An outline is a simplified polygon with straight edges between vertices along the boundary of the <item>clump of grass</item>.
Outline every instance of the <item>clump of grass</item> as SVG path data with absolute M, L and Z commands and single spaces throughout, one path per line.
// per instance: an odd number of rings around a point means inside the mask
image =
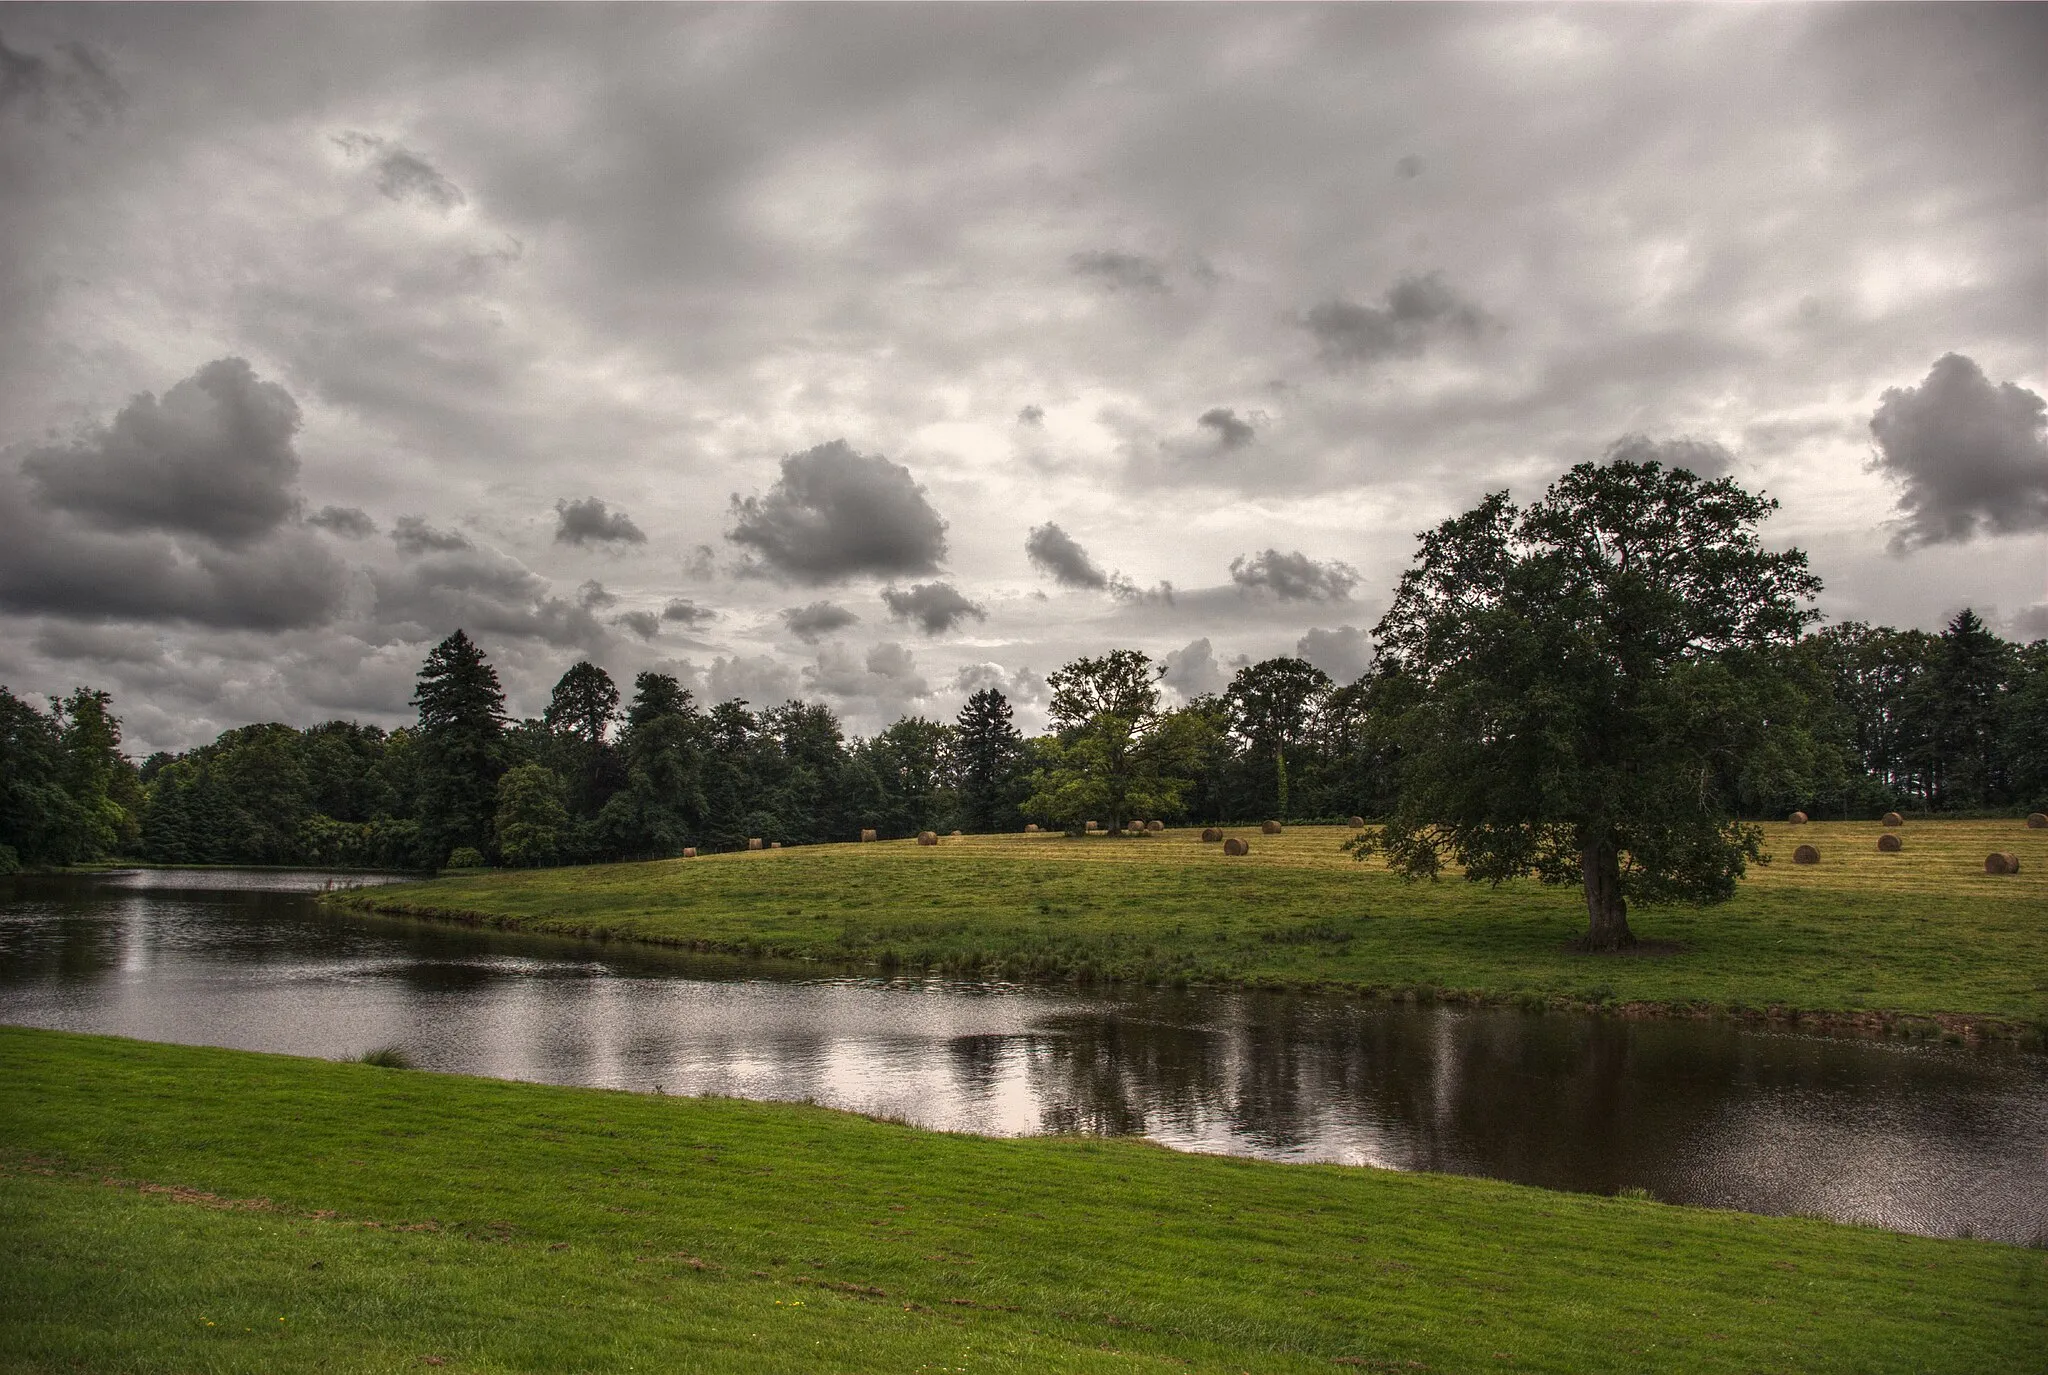
M 394 1044 L 372 1049 L 357 1057 L 357 1063 L 385 1068 L 398 1069 L 414 1069 L 418 1066 L 409 1053 L 400 1046 Z

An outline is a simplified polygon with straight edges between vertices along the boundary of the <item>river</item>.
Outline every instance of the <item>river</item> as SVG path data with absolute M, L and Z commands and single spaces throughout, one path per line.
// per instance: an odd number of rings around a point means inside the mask
M 1710 1021 L 1659 1021 L 1206 990 L 1092 990 L 859 977 L 714 961 L 651 948 L 516 935 L 342 912 L 314 900 L 325 885 L 366 881 L 361 875 L 213 870 L 0 879 L 0 1022 L 338 1059 L 397 1044 L 425 1069 L 638 1091 L 814 1101 L 939 1128 L 995 1135 L 1072 1132 L 1138 1134 L 1177 1149 L 1469 1174 L 1597 1194 L 1639 1187 L 1664 1200 L 1775 1214 L 1804 1213 L 1933 1235 L 2048 1241 L 2048 1057 L 2016 1050 L 1826 1038 Z

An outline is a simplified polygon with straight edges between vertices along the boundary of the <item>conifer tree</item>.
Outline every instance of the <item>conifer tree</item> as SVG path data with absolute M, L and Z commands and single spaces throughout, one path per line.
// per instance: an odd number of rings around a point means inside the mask
M 427 855 L 437 865 L 455 847 L 471 847 L 485 853 L 492 849 L 498 781 L 503 772 L 504 696 L 497 675 L 478 646 L 459 628 L 431 651 L 420 670 L 413 702 L 418 708 L 419 783 L 418 818 Z

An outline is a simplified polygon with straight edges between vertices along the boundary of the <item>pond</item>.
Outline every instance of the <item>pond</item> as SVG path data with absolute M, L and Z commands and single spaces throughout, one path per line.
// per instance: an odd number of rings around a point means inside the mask
M 0 881 L 0 1022 L 332 1058 L 397 1044 L 424 1068 L 561 1084 L 812 1101 L 945 1129 L 1000 1135 L 1054 1132 L 1137 1134 L 1177 1149 L 1469 1174 L 1597 1194 L 1639 1187 L 1664 1200 L 1776 1214 L 1806 1213 L 1918 1233 L 2048 1240 L 2048 1057 L 2014 1050 L 1824 1038 L 1715 1022 L 1653 1021 L 1209 990 L 1085 990 L 803 974 L 628 946 L 515 935 L 340 912 L 315 900 L 323 886 L 376 880 L 318 872 L 134 871 Z

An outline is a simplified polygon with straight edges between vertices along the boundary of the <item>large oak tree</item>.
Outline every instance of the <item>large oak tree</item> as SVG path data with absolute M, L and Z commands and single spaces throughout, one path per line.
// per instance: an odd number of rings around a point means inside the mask
M 1476 881 L 1529 875 L 1585 888 L 1589 949 L 1632 945 L 1627 900 L 1714 902 L 1730 896 L 1748 861 L 1760 858 L 1760 831 L 1736 819 L 1734 797 L 1761 774 L 1797 774 L 1808 752 L 1799 699 L 1784 669 L 1786 652 L 1817 614 L 1806 605 L 1820 587 L 1801 552 L 1764 550 L 1755 529 L 1777 504 L 1736 485 L 1643 461 L 1579 464 L 1525 510 L 1499 492 L 1419 538 L 1419 553 L 1375 634 L 1400 757 L 1398 801 L 1382 832 L 1365 843 L 1410 876 L 1435 876 L 1448 854 Z

